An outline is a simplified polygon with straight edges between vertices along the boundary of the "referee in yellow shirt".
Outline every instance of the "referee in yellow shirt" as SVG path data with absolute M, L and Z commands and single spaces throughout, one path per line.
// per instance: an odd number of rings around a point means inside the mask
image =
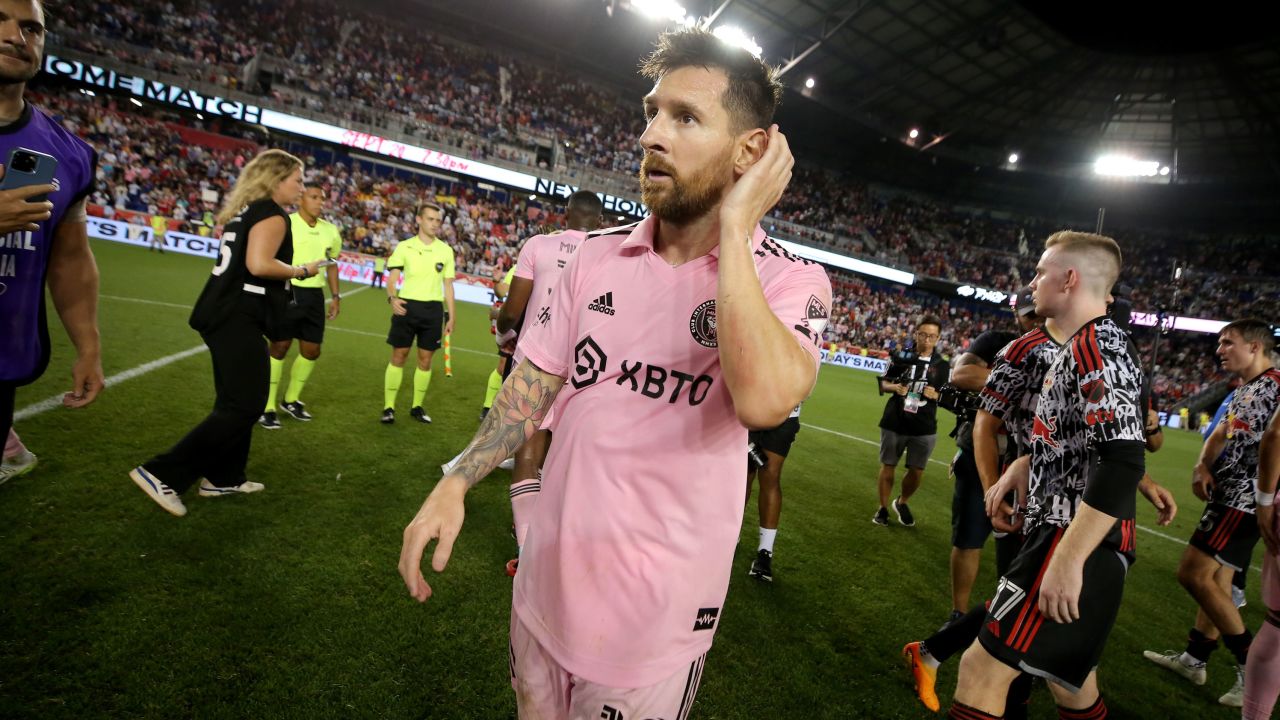
M 441 208 L 433 203 L 424 203 L 415 208 L 419 234 L 398 243 L 388 260 L 387 298 L 393 312 L 387 342 L 392 348 L 390 363 L 385 371 L 383 424 L 395 422 L 395 402 L 403 377 L 403 370 L 410 348 L 416 340 L 418 351 L 418 361 L 413 383 L 414 390 L 411 417 L 421 423 L 431 422 L 422 405 L 430 383 L 432 356 L 440 346 L 443 335 L 451 334 L 455 316 L 453 282 L 455 275 L 454 251 L 438 237 L 443 214 Z M 402 276 L 404 280 L 403 288 L 396 289 Z
M 339 315 L 338 265 L 329 265 L 324 278 L 318 275 L 292 281 L 293 300 L 290 304 L 287 318 L 280 325 L 270 328 L 270 382 L 265 411 L 258 422 L 266 429 L 277 429 L 281 427 L 274 408 L 285 359 L 295 337 L 299 340 L 299 353 L 290 370 L 290 381 L 280 408 L 297 421 L 308 421 L 312 418 L 299 397 L 321 353 L 326 317 L 323 288 L 327 282 L 331 298 L 326 318 L 332 320 Z M 298 211 L 290 215 L 293 250 L 292 264 L 304 264 L 328 258 L 336 259 L 343 248 L 338 226 L 319 218 L 324 209 L 325 195 L 323 188 L 313 186 L 306 189 L 298 205 Z

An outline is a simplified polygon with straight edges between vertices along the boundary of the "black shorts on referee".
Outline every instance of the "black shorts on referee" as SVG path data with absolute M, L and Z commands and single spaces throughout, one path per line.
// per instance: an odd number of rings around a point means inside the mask
M 1011 668 L 1050 680 L 1072 692 L 1078 692 L 1091 672 L 1096 668 L 1119 610 L 1129 563 L 1126 557 L 1105 543 L 1094 550 L 1085 561 L 1082 587 L 1078 602 L 1079 619 L 1067 624 L 1060 624 L 1044 616 L 1038 608 L 1040 584 L 1052 554 L 1066 530 L 1048 524 L 1035 528 L 1001 580 L 995 596 L 988 605 L 988 612 L 978 639 L 985 651 Z
M 323 343 L 326 314 L 324 292 L 322 288 L 295 287 L 291 288 L 293 296 L 283 319 L 269 327 L 269 338 L 274 342 L 296 339 L 319 345 Z
M 441 345 L 444 322 L 444 307 L 441 301 L 427 301 L 405 300 L 406 315 L 402 316 L 393 314 L 387 339 L 387 343 L 394 348 L 406 348 L 416 344 L 420 350 L 436 351 Z
M 1248 567 L 1255 547 L 1260 537 L 1256 516 L 1252 514 L 1218 503 L 1211 502 L 1207 505 L 1200 522 L 1192 536 L 1189 545 L 1205 553 L 1224 566 L 1240 571 Z
M 758 448 L 771 452 L 785 458 L 799 431 L 800 427 L 799 417 L 791 417 L 778 426 L 772 429 L 749 432 L 749 443 L 753 444 Z

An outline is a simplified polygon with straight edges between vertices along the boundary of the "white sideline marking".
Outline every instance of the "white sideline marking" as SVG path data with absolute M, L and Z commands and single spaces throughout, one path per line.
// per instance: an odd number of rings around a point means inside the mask
M 880 445 L 870 440 L 845 433 L 806 423 L 801 423 L 803 427 L 827 433 L 877 447 Z M 1135 523 L 1135 528 L 1174 543 L 1185 545 L 1187 541 Z M 946 467 L 947 463 L 931 458 L 929 462 Z M 1257 572 L 1261 572 L 1260 566 L 1254 564 L 1252 568 Z
M 148 373 L 152 371 L 194 355 L 207 351 L 207 347 L 202 344 L 183 351 L 128 369 L 106 378 L 105 383 L 108 388 L 120 383 Z M 14 415 L 14 423 L 62 406 L 63 400 L 63 394 L 57 394 L 46 399 L 27 406 L 18 411 Z

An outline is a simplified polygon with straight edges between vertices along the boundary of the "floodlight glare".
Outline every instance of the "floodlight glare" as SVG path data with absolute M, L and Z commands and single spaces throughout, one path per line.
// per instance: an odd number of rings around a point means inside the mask
M 1118 177 L 1152 177 L 1158 174 L 1161 165 L 1155 161 L 1142 161 L 1131 157 L 1118 155 L 1109 155 L 1098 158 L 1094 165 L 1094 172 L 1099 175 Z
M 630 5 L 632 10 L 655 19 L 676 21 L 687 25 L 691 19 L 687 16 L 687 12 L 684 7 L 674 0 L 631 0 Z
M 713 34 L 722 41 L 732 46 L 745 49 L 755 57 L 760 58 L 762 54 L 762 48 L 739 27 L 728 25 L 723 25 L 713 29 Z
M 805 82 L 805 88 L 812 89 L 815 85 L 815 80 L 813 77 L 809 77 Z
M 912 128 L 909 132 L 909 136 L 912 140 L 918 138 L 920 133 L 918 129 Z
M 1167 165 L 1160 168 L 1159 174 L 1162 176 L 1168 176 L 1170 173 L 1170 169 Z
M 1008 164 L 1016 164 L 1019 160 L 1019 155 L 1016 153 L 1011 153 L 1008 157 Z

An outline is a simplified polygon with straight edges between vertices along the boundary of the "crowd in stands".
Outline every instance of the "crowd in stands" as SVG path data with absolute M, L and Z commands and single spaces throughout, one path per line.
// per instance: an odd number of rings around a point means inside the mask
M 984 286 L 1014 287 L 1030 280 L 1039 243 L 1051 226 L 981 218 L 906 195 L 889 196 L 821 171 L 803 169 L 776 212 L 779 219 L 824 229 L 823 241 L 840 249 L 961 282 L 980 277 Z M 33 98 L 98 148 L 100 161 L 92 203 L 107 217 L 137 214 L 143 226 L 156 214 L 168 219 L 172 229 L 210 234 L 212 222 L 205 223 L 242 167 L 258 148 L 249 129 L 214 148 L 190 140 L 192 120 L 158 110 L 120 109 L 114 99 L 61 88 L 53 88 Z M 388 255 L 395 242 L 416 233 L 412 209 L 422 199 L 434 198 L 446 207 L 442 237 L 457 250 L 458 271 L 489 277 L 513 265 L 520 240 L 555 224 L 556 216 L 536 204 L 501 193 L 483 193 L 465 182 L 449 183 L 405 172 L 389 174 L 363 162 L 322 164 L 309 157 L 309 181 L 329 188 L 328 218 L 340 226 L 351 251 Z M 955 356 L 984 330 L 1009 324 L 1009 316 L 968 301 L 951 301 L 901 286 L 865 281 L 854 275 L 832 271 L 836 301 L 828 341 L 851 350 L 880 356 L 908 346 L 915 318 L 928 311 L 944 318 L 942 352 Z M 1137 235 L 1124 241 L 1132 258 L 1149 252 L 1171 266 L 1174 257 L 1190 266 L 1183 277 L 1179 306 L 1183 314 L 1226 317 L 1254 314 L 1273 318 L 1278 311 L 1274 279 L 1238 276 L 1265 272 L 1268 260 L 1243 238 L 1219 241 L 1218 247 L 1179 244 L 1164 249 L 1163 238 Z M 1156 389 L 1163 405 L 1191 395 L 1217 379 L 1212 349 L 1176 341 L 1157 375 Z M 1130 262 L 1125 280 L 1134 283 L 1135 308 L 1154 307 L 1171 293 L 1154 277 L 1165 271 Z M 235 125 L 217 128 L 224 133 L 236 133 Z M 292 148 L 307 157 L 307 148 Z
M 420 138 L 459 147 L 473 156 L 534 164 L 531 148 L 550 142 L 567 165 L 633 175 L 639 167 L 636 140 L 643 125 L 634 100 L 588 84 L 577 76 L 430 32 L 412 23 L 389 23 L 372 12 L 328 0 L 130 0 L 125 3 L 91 0 L 63 5 L 50 19 L 57 43 L 187 77 L 273 97 L 278 101 L 355 120 L 396 113 L 420 122 Z M 1030 281 L 1043 239 L 1062 224 L 1034 218 L 1005 219 L 949 207 L 930 199 L 872 189 L 863 183 L 828 171 L 801 168 L 773 217 L 801 225 L 787 233 L 803 241 L 817 241 L 836 250 L 941 279 L 1011 290 Z M 1280 315 L 1280 283 L 1274 271 L 1280 260 L 1280 240 L 1251 237 L 1207 237 L 1185 233 L 1147 233 L 1120 228 L 1112 231 L 1127 252 L 1124 281 L 1134 287 L 1134 306 L 1141 310 L 1163 309 L 1197 317 L 1233 318 L 1249 314 Z M 244 66 L 256 56 L 270 59 L 278 73 L 273 87 L 241 87 Z M 1185 268 L 1175 306 L 1169 279 L 1175 263 Z

